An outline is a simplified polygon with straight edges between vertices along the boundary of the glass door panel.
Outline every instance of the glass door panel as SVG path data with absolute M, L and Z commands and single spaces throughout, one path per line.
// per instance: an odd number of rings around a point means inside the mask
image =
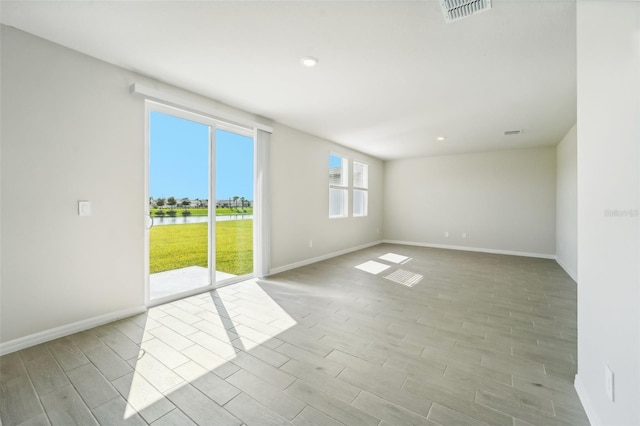
M 215 141 L 215 172 L 216 192 L 215 263 L 216 267 L 215 278 L 216 283 L 237 279 L 236 277 L 248 275 L 253 273 L 253 211 L 254 189 L 254 141 L 252 137 L 216 128 Z
M 149 232 L 149 270 L 150 300 L 159 299 L 202 287 L 211 285 L 210 260 L 209 215 L 210 167 L 211 126 L 151 110 L 149 118 L 149 209 L 153 224 Z

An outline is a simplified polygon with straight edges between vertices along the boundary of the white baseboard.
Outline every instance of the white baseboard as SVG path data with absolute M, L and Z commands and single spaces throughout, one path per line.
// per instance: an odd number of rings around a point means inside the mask
M 382 240 L 378 240 L 373 242 L 350 248 L 327 254 L 317 257 L 300 261 L 286 265 L 270 269 L 269 275 L 272 275 L 290 270 L 311 264 L 342 255 L 359 250 L 371 247 L 382 243 Z
M 126 309 L 94 317 L 39 332 L 12 340 L 6 342 L 0 343 L 0 356 L 68 335 L 82 331 L 127 317 L 142 313 L 147 310 L 146 306 L 140 306 L 132 308 Z
M 555 260 L 556 256 L 552 254 L 546 254 L 526 252 L 521 252 L 483 248 L 425 243 L 408 241 L 392 240 L 380 240 L 343 250 L 289 264 L 271 269 L 269 275 L 273 275 L 279 273 L 311 264 L 331 258 L 384 243 L 426 247 L 448 249 L 456 250 L 509 255 L 529 257 L 551 259 Z
M 584 388 L 584 386 L 579 374 L 576 374 L 574 382 L 574 386 L 587 416 L 591 425 L 594 426 L 603 425 L 603 424 L 598 417 L 588 396 Z
M 477 252 L 508 255 L 530 257 L 556 260 L 556 256 L 553 254 L 549 254 L 526 252 L 522 252 L 506 250 L 461 246 L 439 244 L 394 240 L 382 240 L 383 243 L 406 245 L 436 248 L 456 250 Z
M 576 283 L 578 282 L 577 277 L 577 273 L 570 268 L 565 264 L 561 258 L 556 257 L 556 261 L 561 267 Z

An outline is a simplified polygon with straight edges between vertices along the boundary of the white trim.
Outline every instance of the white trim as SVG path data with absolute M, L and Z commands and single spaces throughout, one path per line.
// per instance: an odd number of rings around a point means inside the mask
M 157 101 L 168 104 L 172 106 L 187 110 L 194 113 L 206 116 L 215 120 L 219 120 L 246 128 L 250 130 L 254 128 L 263 130 L 269 133 L 273 133 L 273 128 L 264 124 L 248 120 L 215 110 L 210 106 L 196 102 L 190 101 L 178 96 L 137 83 L 130 85 L 130 93 L 143 96 L 148 99 Z
M 351 160 L 351 177 L 350 181 L 351 187 L 351 217 L 356 218 L 368 217 L 369 215 L 368 207 L 369 201 L 368 202 L 369 184 L 369 164 L 363 161 L 355 160 Z M 355 177 L 356 163 L 364 166 L 364 170 L 366 170 L 366 186 L 356 186 L 354 181 Z M 364 207 L 363 205 L 364 214 L 356 215 L 355 210 L 355 197 L 356 191 L 364 192 Z
M 600 421 L 600 420 L 588 396 L 582 381 L 579 374 L 576 374 L 574 382 L 574 387 L 578 395 L 580 401 L 582 405 L 590 423 L 593 426 L 603 425 L 604 423 Z
M 190 110 L 183 107 L 179 107 L 166 103 L 151 99 L 145 99 L 145 104 L 149 106 L 150 111 L 157 112 L 200 124 L 211 127 L 215 127 L 218 121 L 210 117 Z M 242 132 L 246 132 L 245 127 L 231 126 L 234 128 L 241 129 Z
M 560 258 L 556 256 L 556 261 L 561 268 L 577 283 L 578 281 L 577 277 L 577 273 L 576 273 L 563 262 Z
M 274 268 L 270 269 L 269 275 L 272 275 L 318 262 L 342 255 L 374 246 L 383 243 L 382 239 L 368 243 L 350 248 L 327 254 L 317 257 Z
M 209 150 L 208 177 L 208 186 L 209 186 L 207 207 L 208 211 L 208 283 L 212 286 L 216 286 L 216 252 L 217 248 L 216 244 L 217 218 L 217 210 L 216 175 L 217 172 L 216 161 L 217 128 L 214 122 L 213 126 L 209 126 L 209 138 L 208 142 Z
M 145 194 L 143 202 L 145 215 L 144 219 L 146 222 L 147 216 L 151 216 L 150 199 L 150 116 L 152 109 L 150 102 L 145 101 L 145 115 L 144 120 L 145 130 L 144 153 L 144 177 L 144 190 Z M 144 259 L 143 263 L 144 271 L 144 295 L 145 305 L 149 306 L 150 298 L 150 241 L 149 237 L 150 229 L 147 229 L 146 223 L 144 223 Z
M 536 253 L 512 251 L 470 247 L 423 243 L 406 241 L 390 240 L 379 240 L 324 255 L 309 259 L 270 269 L 269 275 L 272 275 L 318 262 L 331 258 L 374 246 L 383 243 L 416 246 L 477 252 L 519 256 L 549 259 L 556 260 L 556 255 Z
M 259 278 L 269 274 L 271 258 L 271 212 L 270 167 L 270 133 L 256 129 L 254 132 L 254 204 L 253 208 L 254 218 L 254 275 Z
M 124 318 L 146 312 L 147 310 L 146 306 L 135 307 L 113 312 L 106 314 L 68 324 L 39 332 L 12 340 L 0 344 L 0 356 L 39 344 L 105 324 Z
M 392 240 L 385 240 L 381 241 L 384 243 L 405 245 L 426 247 L 466 251 L 487 253 L 508 255 L 529 257 L 538 258 L 551 259 L 555 260 L 556 256 L 552 254 L 547 254 L 527 252 L 522 252 L 506 250 L 483 248 L 463 246 L 436 244 L 406 241 Z

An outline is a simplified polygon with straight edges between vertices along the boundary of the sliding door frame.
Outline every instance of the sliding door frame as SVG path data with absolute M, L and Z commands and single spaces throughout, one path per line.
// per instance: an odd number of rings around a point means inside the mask
M 258 141 L 256 129 L 249 126 L 243 126 L 224 121 L 210 116 L 167 104 L 157 100 L 145 99 L 145 143 L 144 168 L 145 218 L 149 218 L 150 212 L 149 200 L 150 194 L 150 118 L 151 112 L 158 112 L 205 125 L 209 127 L 209 178 L 208 205 L 209 211 L 208 218 L 209 222 L 208 231 L 208 285 L 156 299 L 150 300 L 150 247 L 149 228 L 145 224 L 144 231 L 144 271 L 145 303 L 149 307 L 197 294 L 256 277 L 257 273 L 255 260 L 252 273 L 223 280 L 216 283 L 216 217 L 215 213 L 216 193 L 215 189 L 216 183 L 216 130 L 221 130 L 250 137 L 253 142 L 253 150 L 255 154 Z M 257 250 L 262 248 L 255 242 L 261 239 L 257 235 L 265 235 L 262 222 L 254 220 L 253 235 L 253 248 L 254 258 L 263 258 L 262 254 L 256 255 Z M 256 176 L 254 172 L 254 200 L 263 198 L 255 193 L 260 189 L 256 184 Z M 263 206 L 254 204 L 254 219 L 259 211 Z M 254 171 L 257 167 L 257 162 L 262 160 L 254 155 Z

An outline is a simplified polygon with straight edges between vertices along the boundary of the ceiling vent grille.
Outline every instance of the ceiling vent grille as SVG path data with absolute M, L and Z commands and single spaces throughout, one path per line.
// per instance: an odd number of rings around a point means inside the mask
M 504 131 L 504 135 L 506 136 L 513 135 L 517 135 L 522 133 L 522 130 L 507 130 L 509 131 Z
M 446 22 L 453 22 L 480 12 L 491 9 L 491 0 L 440 0 Z

